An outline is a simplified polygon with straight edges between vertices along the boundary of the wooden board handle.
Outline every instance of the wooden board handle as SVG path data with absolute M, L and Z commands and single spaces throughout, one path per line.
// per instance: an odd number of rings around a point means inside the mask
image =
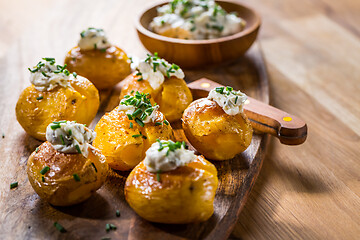
M 244 108 L 245 113 L 251 122 L 254 129 L 261 132 L 270 134 L 278 138 L 281 143 L 289 145 L 299 145 L 306 141 L 307 133 L 307 126 L 305 122 L 299 118 L 267 104 L 250 97 L 248 99 L 245 103 Z M 210 90 L 214 88 L 224 86 L 220 84 L 205 78 L 203 78 L 187 84 L 194 96 L 201 98 L 207 96 Z

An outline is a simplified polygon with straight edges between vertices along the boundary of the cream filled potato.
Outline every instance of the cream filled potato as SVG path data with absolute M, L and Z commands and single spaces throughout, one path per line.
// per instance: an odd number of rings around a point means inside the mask
M 90 124 L 96 115 L 99 105 L 99 96 L 98 91 L 90 81 L 83 77 L 74 73 L 71 74 L 66 68 L 66 66 L 57 65 L 54 58 L 43 58 L 35 67 L 29 68 L 30 74 L 30 81 L 32 85 L 26 88 L 21 94 L 16 105 L 16 116 L 19 123 L 28 134 L 39 140 L 46 141 L 45 134 L 46 128 L 51 122 L 64 119 L 73 120 L 85 124 Z
M 110 44 L 103 29 L 93 28 L 89 28 L 80 33 L 80 38 L 81 37 L 77 46 L 71 49 L 67 54 L 65 58 L 65 63 L 70 71 L 73 71 L 87 78 L 99 89 L 111 88 L 130 74 L 131 70 L 130 65 L 130 60 L 124 51 L 115 45 Z
M 81 124 L 68 121 L 52 122 L 47 128 L 46 135 L 47 141 L 40 145 L 30 156 L 27 163 L 27 172 L 29 181 L 37 194 L 43 199 L 56 206 L 66 206 L 79 203 L 87 199 L 98 189 L 102 186 L 106 179 L 108 168 L 105 158 L 100 151 L 96 149 L 89 144 L 95 137 L 95 133 Z
M 121 101 L 118 107 L 103 116 L 95 127 L 96 137 L 93 144 L 96 148 L 100 149 L 105 156 L 108 163 L 113 169 L 125 171 L 134 168 L 144 158 L 146 150 L 158 139 L 173 139 L 173 132 L 171 126 L 162 113 L 158 110 L 159 106 L 150 102 L 148 94 L 136 92 L 134 96 L 125 96 Z
M 217 171 L 214 165 L 209 162 L 202 156 L 196 156 L 193 152 L 186 149 L 185 143 L 161 140 L 156 142 L 147 150 L 145 159 L 130 172 L 125 184 L 125 197 L 127 202 L 134 211 L 143 218 L 152 222 L 176 224 L 184 224 L 205 221 L 211 217 L 214 211 L 213 204 L 216 190 L 218 184 Z
M 172 122 L 180 119 L 184 110 L 193 100 L 191 92 L 183 79 L 185 75 L 179 66 L 171 64 L 157 56 L 156 52 L 154 56 L 148 54 L 147 58 L 141 61 L 138 66 L 136 72 L 124 80 L 121 92 L 120 99 L 121 99 L 126 95 L 132 95 L 137 91 L 150 94 L 152 101 L 156 102 L 160 106 L 160 110 L 170 122 Z
M 237 154 L 243 152 L 250 145 L 252 137 L 252 128 L 249 120 L 243 112 L 243 105 L 247 98 L 246 95 L 239 91 L 235 91 L 230 87 L 221 87 L 211 90 L 207 98 L 198 99 L 192 103 L 185 111 L 182 118 L 182 124 L 186 137 L 195 148 L 208 159 L 217 160 L 224 160 L 233 158 Z

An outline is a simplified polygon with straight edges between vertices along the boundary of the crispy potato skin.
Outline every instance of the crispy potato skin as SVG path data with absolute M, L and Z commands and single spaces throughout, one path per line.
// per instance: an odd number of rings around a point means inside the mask
M 112 46 L 108 48 L 104 52 L 100 50 L 91 50 L 83 51 L 77 46 L 70 50 L 67 54 L 65 58 L 65 64 L 67 64 L 67 69 L 71 72 L 75 72 L 82 76 L 87 78 L 99 89 L 103 89 L 110 88 L 114 86 L 119 82 L 129 75 L 131 71 L 130 64 L 130 60 L 124 51 L 116 46 Z
M 197 100 L 190 104 L 188 108 L 184 112 L 182 119 L 182 124 L 186 137 L 195 148 L 208 159 L 215 160 L 224 160 L 233 158 L 237 154 L 242 152 L 250 145 L 252 137 L 252 128 L 250 122 L 244 113 L 233 115 L 227 115 L 219 105 L 214 101 L 203 98 Z
M 215 193 L 218 185 L 217 171 L 214 165 L 209 162 L 202 156 L 198 156 L 196 160 L 186 166 L 178 168 L 174 170 L 166 172 L 160 174 L 160 183 L 157 179 L 156 174 L 148 171 L 143 161 L 134 168 L 128 177 L 125 184 L 125 196 L 126 200 L 134 211 L 139 215 L 145 219 L 152 222 L 178 224 L 182 224 L 205 221 L 210 218 L 214 211 L 213 205 Z
M 123 171 L 130 170 L 136 166 L 143 158 L 144 160 L 146 150 L 158 139 L 162 139 L 166 140 L 170 139 L 174 140 L 174 138 L 171 126 L 165 124 L 156 126 L 154 122 L 146 123 L 144 127 L 139 126 L 134 120 L 129 120 L 126 115 L 125 112 L 115 109 L 110 112 L 105 114 L 98 123 L 95 128 L 97 135 L 93 143 L 93 145 L 103 153 L 110 167 L 114 169 Z M 165 119 L 164 115 L 160 112 L 156 111 L 156 122 L 163 122 Z M 139 134 L 140 131 L 147 138 L 137 137 L 133 137 L 131 136 Z M 130 128 L 130 122 L 133 122 L 133 128 Z
M 187 86 L 185 80 L 173 77 L 166 79 L 160 88 L 156 90 L 152 89 L 148 81 L 144 80 L 140 81 L 137 81 L 140 77 L 133 74 L 124 80 L 121 91 L 120 98 L 121 99 L 126 95 L 133 95 L 137 91 L 150 94 L 153 101 L 160 105 L 160 110 L 165 116 L 168 121 L 173 122 L 180 119 L 184 111 L 188 105 L 192 102 L 193 98 L 190 90 Z M 132 93 L 130 92 L 135 91 Z
M 27 172 L 29 181 L 37 194 L 43 199 L 56 206 L 66 206 L 79 203 L 90 197 L 93 192 L 94 192 L 102 186 L 106 179 L 109 167 L 105 160 L 105 158 L 98 150 L 89 148 L 89 154 L 87 158 L 80 154 L 67 154 L 56 151 L 49 142 L 44 142 L 39 148 L 38 152 L 34 151 L 30 156 L 27 163 Z M 50 170 L 44 174 L 45 182 L 42 181 L 42 176 L 40 172 L 45 166 L 49 166 Z M 80 181 L 75 181 L 73 174 L 78 174 Z M 92 164 L 92 163 L 96 166 L 96 171 Z
M 77 121 L 77 122 L 89 125 L 95 117 L 99 107 L 99 95 L 98 91 L 92 83 L 86 79 L 78 77 L 77 81 L 70 80 L 73 88 L 68 88 L 58 87 L 50 91 L 41 92 L 35 89 L 34 85 L 29 86 L 21 93 L 16 106 L 16 116 L 19 123 L 28 134 L 37 139 L 42 141 L 46 141 L 45 132 L 46 134 L 46 127 L 52 122 L 62 120 Z M 43 99 L 37 100 L 38 96 L 43 96 Z

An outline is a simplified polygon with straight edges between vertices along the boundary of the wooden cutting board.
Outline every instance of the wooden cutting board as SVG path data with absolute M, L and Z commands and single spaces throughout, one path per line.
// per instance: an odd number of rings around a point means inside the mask
M 123 188 L 128 173 L 111 171 L 105 185 L 84 203 L 69 207 L 54 207 L 41 200 L 31 187 L 26 176 L 26 164 L 28 156 L 42 143 L 27 135 L 20 127 L 12 134 L 6 132 L 5 137 L 6 141 L 2 141 L 1 150 L 7 153 L 0 169 L 0 175 L 4 176 L 8 175 L 10 170 L 13 177 L 5 180 L 9 183 L 18 180 L 19 186 L 15 189 L 2 192 L 4 201 L 0 210 L 0 217 L 3 221 L 0 227 L 2 239 L 45 239 L 49 238 L 62 239 L 100 239 L 105 236 L 114 239 L 177 239 L 186 238 L 197 239 L 201 238 L 212 239 L 226 239 L 230 233 L 253 185 L 260 171 L 267 144 L 267 136 L 255 134 L 249 148 L 232 160 L 214 163 L 218 170 L 219 184 L 214 204 L 215 214 L 206 222 L 197 224 L 179 225 L 153 224 L 138 217 L 125 201 Z M 225 85 L 229 85 L 241 90 L 250 96 L 267 103 L 269 99 L 268 81 L 264 64 L 258 44 L 255 44 L 245 56 L 232 64 L 209 69 L 185 71 L 187 81 L 189 82 L 205 77 Z M 120 85 L 111 90 L 101 93 L 101 106 L 98 114 L 91 127 L 95 125 L 104 112 L 112 110 L 119 102 Z M 183 140 L 184 136 L 179 123 L 172 124 L 178 139 Z M 68 232 L 64 233 L 59 233 L 52 224 L 56 221 L 61 223 Z M 106 233 L 105 226 L 108 222 L 117 226 L 117 230 Z M 22 81 L 13 84 L 17 90 L 22 90 Z M 16 124 L 15 113 L 8 124 Z M 116 217 L 116 210 L 120 210 L 122 216 Z M 18 97 L 13 95 L 14 101 Z

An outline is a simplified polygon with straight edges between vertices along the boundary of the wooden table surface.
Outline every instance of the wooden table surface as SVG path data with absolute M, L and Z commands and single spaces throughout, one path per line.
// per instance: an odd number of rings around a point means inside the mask
M 307 122 L 309 130 L 308 138 L 305 144 L 294 147 L 281 145 L 275 138 L 271 139 L 270 145 L 261 172 L 231 236 L 232 239 L 288 239 L 292 238 L 313 239 L 359 239 L 360 235 L 360 60 L 360 1 L 356 0 L 288 0 L 284 1 L 272 0 L 262 1 L 245 1 L 261 14 L 263 23 L 259 38 L 267 65 L 270 80 L 271 100 L 272 105 L 299 116 Z M 79 30 L 88 26 L 111 25 L 107 30 L 110 39 L 126 50 L 131 49 L 130 54 L 140 54 L 145 51 L 137 39 L 132 20 L 148 0 L 117 1 L 74 1 L 24 0 L 10 1 L 0 0 L 0 131 L 9 133 L 8 119 L 13 118 L 16 99 L 22 89 L 11 89 L 11 81 L 22 81 L 24 87 L 28 85 L 28 73 L 26 69 L 43 56 L 54 56 L 58 59 L 63 59 L 66 49 L 56 48 L 56 41 L 64 41 L 69 49 L 76 43 Z M 2 200 L 9 191 L 9 182 L 16 181 L 12 177 L 18 169 L 9 167 L 7 177 L 0 176 L 0 205 L 5 204 Z M 22 58 L 23 79 L 15 79 L 9 74 L 19 58 Z M 76 27 L 67 30 L 58 22 L 60 17 L 68 25 L 73 22 Z M 39 55 L 26 55 L 26 48 L 35 48 Z M 51 53 L 42 51 L 43 44 L 49 45 L 55 50 Z M 11 148 L 0 153 L 0 161 L 9 158 L 3 154 L 11 153 Z M 54 24 L 51 32 L 43 31 L 45 24 Z M 107 18 L 109 11 L 113 17 L 115 12 L 118 18 Z

